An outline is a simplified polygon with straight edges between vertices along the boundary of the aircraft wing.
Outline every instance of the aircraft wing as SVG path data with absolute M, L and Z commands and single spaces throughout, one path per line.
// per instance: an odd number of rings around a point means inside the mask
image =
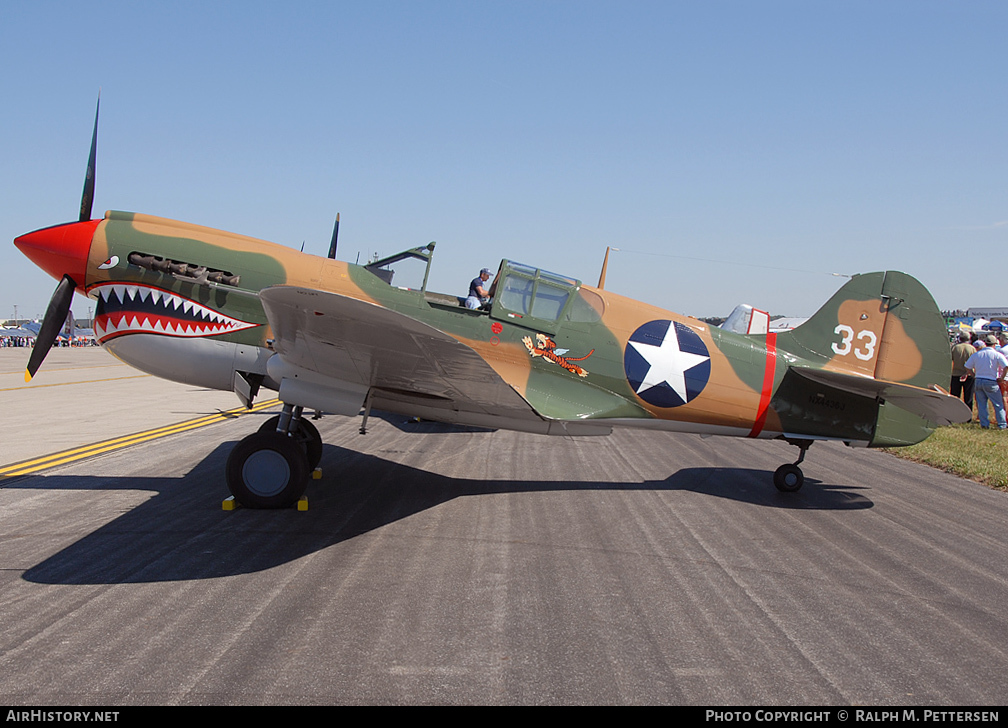
M 436 420 L 548 433 L 558 427 L 571 434 L 604 434 L 598 426 L 554 422 L 544 418 L 471 347 L 449 335 L 400 312 L 340 294 L 293 286 L 266 287 L 259 295 L 275 337 L 273 347 L 286 363 L 315 374 L 336 386 L 371 393 L 373 407 Z
M 790 367 L 799 375 L 811 381 L 815 382 L 859 395 L 883 399 L 896 406 L 918 415 L 937 425 L 946 425 L 970 421 L 973 411 L 959 399 L 936 389 L 934 390 L 852 374 L 808 367 Z

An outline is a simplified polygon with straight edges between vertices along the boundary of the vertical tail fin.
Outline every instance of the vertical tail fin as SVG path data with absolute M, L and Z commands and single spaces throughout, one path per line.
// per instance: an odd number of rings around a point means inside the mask
M 944 320 L 928 290 L 913 277 L 897 271 L 885 271 L 854 276 L 818 311 L 806 322 L 792 331 L 778 334 L 778 346 L 825 369 L 930 389 L 936 384 L 947 389 L 951 370 L 950 350 Z
M 823 391 L 857 396 L 861 408 L 871 403 L 874 415 L 860 410 L 860 427 L 868 429 L 870 446 L 894 446 L 912 444 L 925 438 L 936 425 L 967 421 L 971 413 L 961 401 L 944 393 L 950 382 L 951 360 L 946 324 L 929 292 L 913 277 L 893 270 L 854 276 L 816 314 L 793 331 L 778 334 L 776 347 L 800 359 L 789 365 L 790 388 L 778 389 L 779 409 L 797 419 L 794 427 L 819 428 L 819 418 L 806 408 L 793 406 L 803 398 L 823 398 Z M 796 384 L 793 375 L 815 385 L 811 390 Z

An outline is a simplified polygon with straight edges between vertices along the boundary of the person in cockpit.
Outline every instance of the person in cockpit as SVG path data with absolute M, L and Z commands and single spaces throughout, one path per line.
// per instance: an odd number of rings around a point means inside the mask
M 482 305 L 489 301 L 490 296 L 485 284 L 492 275 L 489 269 L 484 268 L 477 277 L 471 281 L 468 296 L 465 302 L 465 306 L 470 309 L 477 309 Z

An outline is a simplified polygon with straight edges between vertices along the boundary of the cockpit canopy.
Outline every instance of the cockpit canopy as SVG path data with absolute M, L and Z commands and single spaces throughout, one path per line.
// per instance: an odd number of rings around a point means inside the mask
M 554 334 L 566 323 L 594 323 L 601 320 L 605 307 L 605 302 L 597 293 L 583 287 L 580 281 L 571 277 L 563 276 L 505 259 L 501 264 L 497 278 L 490 290 L 493 300 L 490 312 L 491 317 L 512 322 L 541 332 Z
M 577 322 L 591 322 L 599 320 L 604 304 L 597 294 L 585 292 L 580 297 L 581 282 L 576 279 L 505 259 L 503 259 L 489 291 L 492 301 L 489 308 L 489 316 L 548 332 L 555 332 L 561 319 Z M 465 298 L 427 292 L 426 288 L 434 247 L 433 242 L 427 246 L 416 248 L 366 264 L 365 268 L 388 284 L 406 290 L 421 290 L 429 303 L 443 305 L 450 300 L 453 304 L 464 305 Z M 409 267 L 414 269 L 408 276 L 408 282 L 404 278 Z M 488 314 L 485 308 L 472 313 Z
M 491 292 L 494 296 L 494 312 L 499 307 L 507 312 L 522 316 L 527 316 L 546 321 L 557 321 L 563 312 L 571 295 L 580 285 L 580 281 L 514 262 L 503 260 Z

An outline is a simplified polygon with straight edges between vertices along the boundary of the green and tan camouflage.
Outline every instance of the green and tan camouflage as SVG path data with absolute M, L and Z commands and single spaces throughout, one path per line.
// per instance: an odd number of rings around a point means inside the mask
M 72 270 L 78 290 L 97 300 L 96 336 L 115 356 L 157 376 L 207 387 L 235 390 L 248 405 L 260 387 L 275 390 L 286 404 L 351 415 L 371 407 L 440 421 L 552 434 L 595 435 L 622 426 L 758 438 L 783 438 L 805 447 L 814 439 L 837 439 L 853 446 L 892 446 L 919 442 L 937 425 L 968 419 L 967 409 L 941 389 L 949 380 L 950 357 L 943 319 L 927 290 L 910 275 L 891 271 L 854 276 L 805 324 L 787 333 L 738 334 L 533 267 L 504 259 L 494 279 L 492 304 L 476 310 L 463 307 L 461 298 L 425 290 L 434 244 L 365 267 L 307 254 L 265 241 L 147 215 L 109 211 L 104 219 L 46 229 L 17 238 L 19 247 L 57 278 Z M 85 261 L 63 266 L 58 250 L 66 238 L 80 238 L 70 257 L 87 248 Z M 421 270 L 416 283 L 401 286 L 400 270 L 411 265 Z
M 969 420 L 970 410 L 940 387 L 950 380 L 951 361 L 944 323 L 929 292 L 910 275 L 890 270 L 853 277 L 807 322 L 791 332 L 738 334 L 603 290 L 604 270 L 598 288 L 524 264 L 503 259 L 490 291 L 492 302 L 473 310 L 460 298 L 427 290 L 434 243 L 361 266 L 306 254 L 262 240 L 147 215 L 109 211 L 102 220 L 92 220 L 98 108 L 78 222 L 45 228 L 16 238 L 15 245 L 58 282 L 26 369 L 26 382 L 34 377 L 69 310 L 74 289 L 98 301 L 94 329 L 99 342 L 120 359 L 161 378 L 234 392 L 249 408 L 262 388 L 277 391 L 284 413 L 234 446 L 225 469 L 229 487 L 237 500 L 254 507 L 283 507 L 299 499 L 322 453 L 321 437 L 302 413 L 304 408 L 351 416 L 363 412 L 362 433 L 372 407 L 444 422 L 562 435 L 606 435 L 618 426 L 756 438 L 781 438 L 801 448 L 799 460 L 776 469 L 773 483 L 784 492 L 799 489 L 804 479 L 799 466 L 814 439 L 834 439 L 852 446 L 899 446 L 921 441 L 938 425 Z

